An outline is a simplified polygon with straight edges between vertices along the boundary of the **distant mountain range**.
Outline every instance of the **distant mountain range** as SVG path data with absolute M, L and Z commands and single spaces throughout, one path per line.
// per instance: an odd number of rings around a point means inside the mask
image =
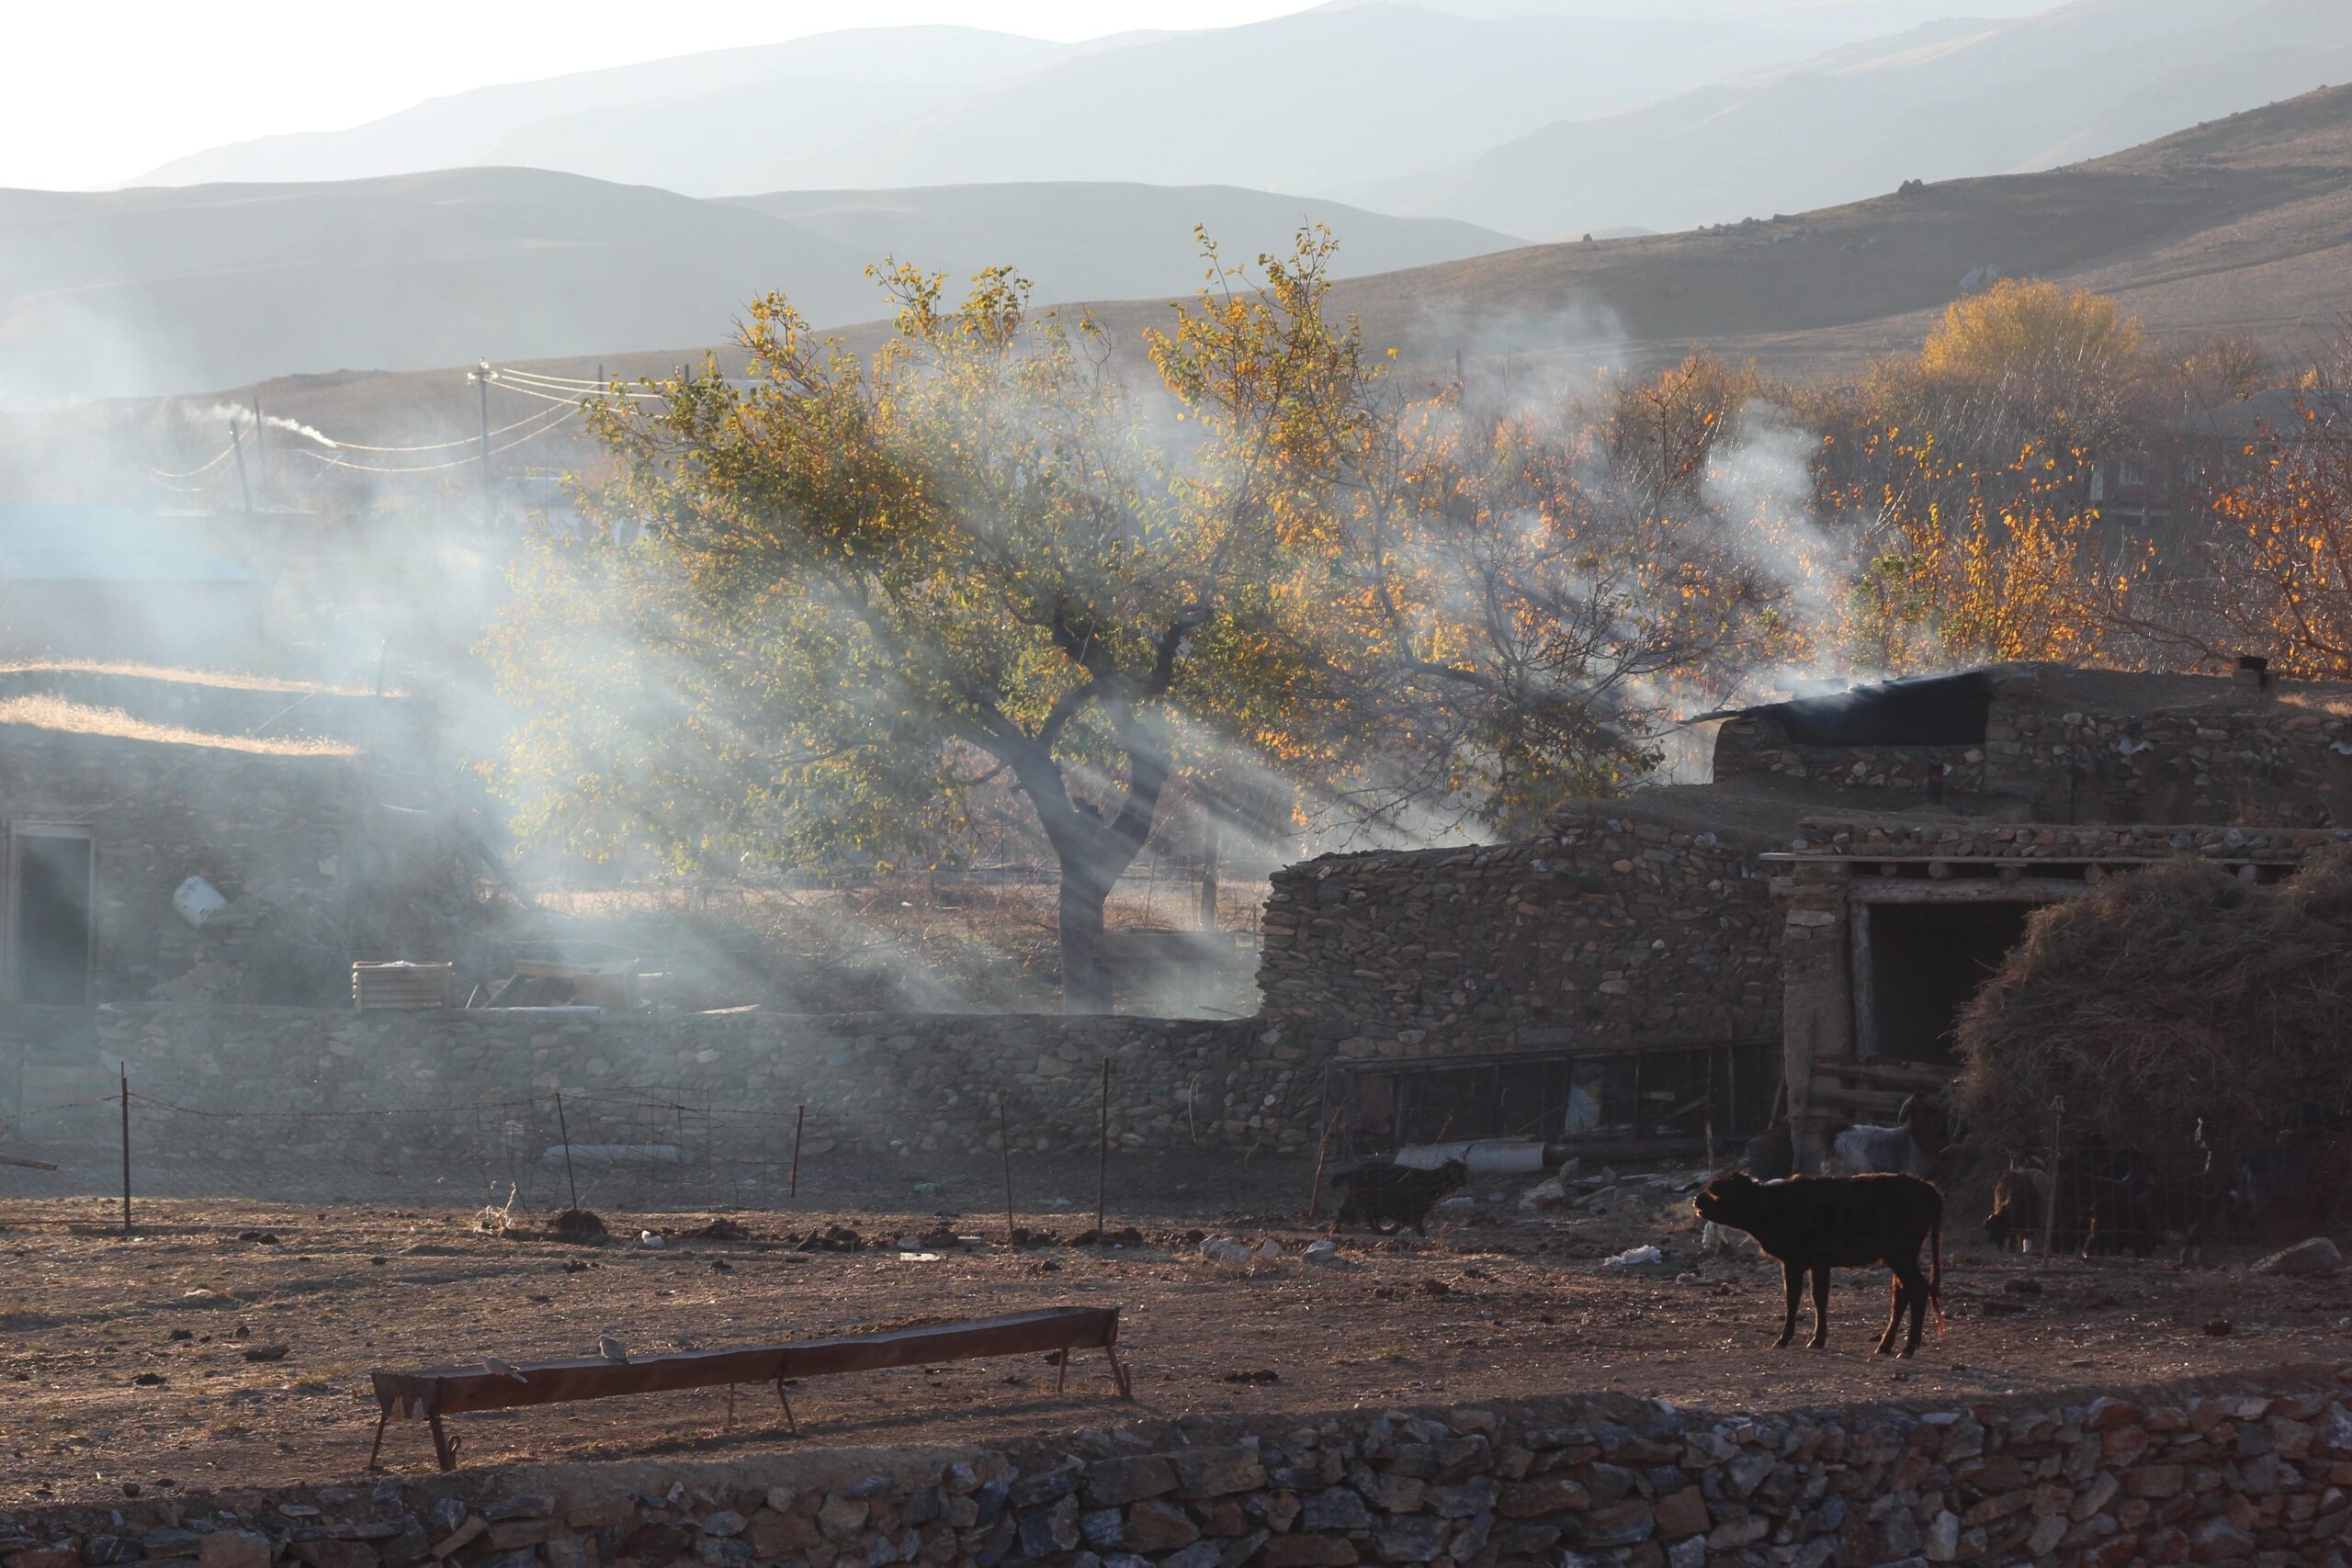
M 1206 224 L 1237 260 L 1283 248 L 1302 221 L 1325 222 L 1342 238 L 1341 272 L 1357 276 L 1510 248 L 1512 237 L 1447 220 L 1397 219 L 1334 204 L 1219 186 L 1052 185 L 772 195 L 723 202 L 537 169 L 460 169 L 324 184 L 221 185 L 101 193 L 0 192 L 0 408 L 216 388 L 298 372 L 380 369 L 716 342 L 728 336 L 749 298 L 780 288 L 821 325 L 872 318 L 885 303 L 864 268 L 890 255 L 959 276 L 1012 264 L 1035 282 L 1040 301 L 1190 292 L 1203 275 L 1192 230 Z
M 220 387 L 293 374 L 672 350 L 724 340 L 748 298 L 780 288 L 825 326 L 872 319 L 882 303 L 863 268 L 888 255 L 956 275 L 1009 264 L 1035 281 L 1039 302 L 1160 299 L 1190 291 L 1202 272 L 1191 230 L 1205 223 L 1235 257 L 1282 248 L 1301 220 L 1327 221 L 1341 237 L 1341 276 L 1395 275 L 1358 288 L 1408 339 L 1448 332 L 1473 356 L 1485 345 L 1818 332 L 1866 319 L 1896 296 L 1926 309 L 1973 266 L 2066 268 L 2139 228 L 2062 210 L 2047 236 L 2004 228 L 2020 186 L 1997 198 L 1984 231 L 1854 233 L 1855 263 L 1819 252 L 1819 225 L 1770 224 L 1773 257 L 1691 226 L 1860 205 L 1905 182 L 2052 170 L 2352 75 L 2352 0 L 2080 0 L 2019 17 L 2035 0 L 1978 0 L 2002 17 L 1930 20 L 1944 0 L 1688 0 L 1675 8 L 1615 0 L 1347 0 L 1248 27 L 1054 43 L 960 27 L 865 29 L 461 93 L 349 130 L 269 138 L 182 158 L 137 187 L 105 193 L 0 192 L 0 407 Z M 1519 240 L 1589 234 L 1609 243 L 1530 250 Z M 2233 175 L 2233 199 L 2267 199 Z
M 1816 208 L 1894 188 L 1902 182 L 2048 169 L 2120 151 L 2189 125 L 2352 79 L 2352 5 L 2344 0 L 2077 0 L 2046 14 L 2006 22 L 1946 20 L 1782 68 L 1712 85 L 1622 114 L 1564 119 L 1448 168 L 1419 168 L 1344 192 L 1379 209 L 1454 216 L 1548 239 L 1620 222 L 1664 231 Z
M 1982 0 L 1961 20 L 1943 0 L 1696 0 L 1633 6 L 1622 0 L 1346 0 L 1252 25 L 1061 44 L 952 26 L 863 29 L 460 93 L 350 130 L 273 137 L 194 153 L 142 175 L 140 184 L 344 180 L 473 165 L 529 166 L 699 196 L 1062 181 L 1232 186 L 1316 195 L 1381 211 L 1452 218 L 1535 238 L 1685 227 L 1858 199 L 1901 183 L 2047 168 L 2120 150 L 2188 125 L 2352 78 L 2352 5 L 2344 0 Z
M 144 174 L 134 184 L 339 180 L 469 165 L 527 165 L 710 196 L 792 188 L 867 188 L 1067 179 L 1231 185 L 1330 196 L 1409 170 L 1466 159 L 1554 121 L 1623 112 L 1758 64 L 1803 60 L 1830 42 L 1936 13 L 1927 0 L 1883 0 L 1876 6 L 1778 0 L 1677 7 L 1650 5 L 1562 6 L 1522 0 L 1493 11 L 1365 0 L 1230 28 L 1057 44 L 963 28 L 865 29 L 459 93 L 350 130 L 271 137 L 192 154 Z

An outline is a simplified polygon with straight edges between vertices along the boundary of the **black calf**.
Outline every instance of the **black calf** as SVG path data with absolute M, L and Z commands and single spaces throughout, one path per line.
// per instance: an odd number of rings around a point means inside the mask
M 1356 1224 L 1383 1228 L 1408 1224 L 1425 1235 L 1427 1215 L 1441 1199 L 1467 1183 L 1467 1168 L 1461 1160 L 1450 1160 L 1431 1169 L 1381 1163 L 1361 1165 L 1334 1178 L 1344 1194 L 1335 1224 L 1342 1227 Z
M 1939 1322 L 1941 1196 L 1931 1183 L 1909 1175 L 1885 1174 L 1806 1179 L 1764 1184 L 1741 1172 L 1716 1177 L 1693 1199 L 1699 1218 L 1747 1232 L 1766 1253 L 1782 1263 L 1787 1307 L 1779 1347 L 1791 1343 L 1806 1276 L 1812 1276 L 1815 1318 L 1812 1348 L 1826 1346 L 1829 1270 L 1835 1267 L 1888 1266 L 1894 1275 L 1890 1316 L 1876 1349 L 1880 1355 L 1891 1352 L 1906 1307 L 1911 1318 L 1903 1357 L 1915 1355 L 1922 1337 L 1925 1310 L 1933 1303 Z M 1918 1258 L 1923 1243 L 1933 1247 L 1933 1273 L 1923 1275 Z

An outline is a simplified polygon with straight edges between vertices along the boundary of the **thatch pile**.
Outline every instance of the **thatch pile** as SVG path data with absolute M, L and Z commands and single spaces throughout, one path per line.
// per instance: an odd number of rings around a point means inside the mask
M 2052 1106 L 2063 1100 L 2063 1142 L 2075 1148 L 2089 1132 L 2143 1149 L 2163 1174 L 2182 1177 L 2198 1168 L 2194 1127 L 2200 1116 L 2222 1157 L 2269 1138 L 2291 1106 L 2316 1100 L 2340 1111 L 2352 1086 L 2352 852 L 2336 852 L 2274 887 L 2250 886 L 2207 862 L 2183 859 L 2110 882 L 2087 897 L 2035 913 L 2023 941 L 1961 1016 L 1958 1040 L 1964 1065 L 1959 1085 L 1971 1145 L 1990 1158 L 2048 1145 Z

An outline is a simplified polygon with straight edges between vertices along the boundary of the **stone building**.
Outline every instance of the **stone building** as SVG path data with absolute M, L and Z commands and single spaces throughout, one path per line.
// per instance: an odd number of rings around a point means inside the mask
M 330 1002 L 346 981 L 339 939 L 366 916 L 368 900 L 390 897 L 446 862 L 447 818 L 427 766 L 429 719 L 415 703 L 304 682 L 159 668 L 31 661 L 0 668 L 0 820 L 6 827 L 6 889 L 0 889 L 0 996 L 15 1007 L 78 1007 L 154 998 Z
M 1331 1077 L 1341 1122 L 1369 1143 L 1532 1133 L 1624 1154 L 1689 1150 L 1745 1136 L 1781 1111 L 1811 1144 L 1837 1124 L 1891 1116 L 1905 1094 L 1948 1077 L 1956 1013 L 2020 937 L 2030 910 L 2160 857 L 2199 853 L 2261 879 L 2283 875 L 2352 824 L 2352 685 L 2278 685 L 2253 668 L 2234 679 L 2145 675 L 2020 663 L 1712 715 L 1713 781 L 1572 807 L 1534 840 L 1487 848 L 1323 857 L 1276 877 L 1261 964 L 1265 1019 Z

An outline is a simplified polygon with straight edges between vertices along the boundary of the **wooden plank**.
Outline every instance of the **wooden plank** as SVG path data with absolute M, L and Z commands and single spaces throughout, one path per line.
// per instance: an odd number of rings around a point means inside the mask
M 1911 1091 L 1931 1091 L 1945 1087 L 1956 1077 L 1957 1069 L 1881 1059 L 1867 1061 L 1836 1061 L 1822 1064 L 1820 1070 L 1861 1086 Z
M 1895 1091 L 1851 1089 L 1817 1085 L 1811 1093 L 1815 1107 L 1845 1111 L 1883 1119 L 1888 1125 L 1893 1123 L 1907 1095 Z

